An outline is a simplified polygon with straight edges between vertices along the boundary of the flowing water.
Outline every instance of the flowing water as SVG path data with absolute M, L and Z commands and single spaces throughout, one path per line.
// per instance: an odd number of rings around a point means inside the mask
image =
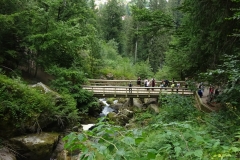
M 110 106 L 106 101 L 106 99 L 102 98 L 104 99 L 98 99 L 104 104 L 102 112 L 100 113 L 100 117 L 108 116 L 106 115 L 110 112 L 114 112 L 115 110 L 110 107 Z M 83 128 L 83 130 L 88 130 L 96 124 L 82 124 Z M 116 99 L 114 102 L 114 104 L 118 102 Z

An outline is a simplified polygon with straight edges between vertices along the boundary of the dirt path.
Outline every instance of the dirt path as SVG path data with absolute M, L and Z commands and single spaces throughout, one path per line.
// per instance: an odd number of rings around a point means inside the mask
M 209 89 L 206 87 L 204 90 L 202 98 L 201 97 L 203 104 L 204 104 L 213 110 L 216 111 L 220 109 L 219 104 L 218 104 L 215 102 L 208 103 Z

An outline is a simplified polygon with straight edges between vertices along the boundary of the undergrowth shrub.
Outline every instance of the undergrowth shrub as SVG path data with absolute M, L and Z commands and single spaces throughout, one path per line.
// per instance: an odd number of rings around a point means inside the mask
M 106 121 L 100 121 L 93 130 L 76 133 L 73 132 L 62 139 L 66 142 L 65 147 L 70 153 L 77 150 L 81 151 L 81 160 L 102 160 L 109 159 L 118 160 L 122 159 L 129 160 L 183 160 L 187 159 L 194 160 L 198 159 L 205 160 L 214 159 L 212 160 L 225 159 L 237 159 L 240 150 L 239 143 L 226 144 L 211 135 L 204 127 L 200 127 L 195 121 L 175 122 L 166 123 L 160 122 L 145 126 L 140 128 L 128 129 L 120 126 L 112 125 Z M 236 135 L 239 136 L 240 132 Z
M 239 131 L 240 116 L 239 111 L 235 109 L 231 109 L 227 108 L 225 109 L 223 109 L 217 112 L 214 112 L 201 117 L 201 121 L 205 124 L 205 128 L 212 136 L 217 138 L 219 139 L 226 144 L 230 144 L 235 141 L 236 142 L 238 142 L 238 137 L 237 139 L 235 133 L 238 133 Z
M 83 72 L 80 71 L 73 68 L 65 69 L 67 68 L 60 68 L 56 66 L 53 66 L 52 68 L 48 70 L 48 74 L 49 73 L 55 76 L 55 79 L 51 81 L 51 88 L 62 94 L 67 94 L 74 98 L 77 103 L 77 107 L 79 111 L 80 114 L 87 114 L 92 110 L 102 110 L 98 102 L 97 104 L 97 98 L 94 98 L 91 92 L 82 89 L 82 85 L 87 81 L 85 76 Z
M 25 126 L 34 126 L 34 124 L 39 124 L 38 128 L 44 127 L 44 123 L 41 124 L 41 122 L 45 122 L 49 123 L 54 122 L 60 126 L 64 126 L 68 124 L 75 123 L 79 118 L 77 114 L 76 104 L 73 98 L 68 95 L 61 95 L 54 93 L 49 92 L 45 93 L 38 89 L 33 88 L 24 84 L 18 80 L 16 81 L 7 77 L 3 75 L 0 75 L 0 119 L 5 119 L 4 123 L 9 123 L 14 124 L 16 128 L 23 129 L 24 131 Z
M 179 121 L 183 121 L 191 119 L 195 117 L 198 111 L 197 110 L 194 106 L 194 102 L 192 97 L 186 97 L 181 95 L 175 94 L 165 95 L 167 94 L 162 94 L 159 99 L 159 100 L 161 107 L 161 115 L 166 115 L 161 117 L 161 119 L 166 122 Z

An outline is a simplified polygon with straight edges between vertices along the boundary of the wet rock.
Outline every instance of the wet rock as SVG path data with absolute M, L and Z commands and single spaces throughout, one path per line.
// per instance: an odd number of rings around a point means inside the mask
M 123 103 L 127 102 L 128 99 L 126 98 L 118 98 L 118 103 L 120 103 L 125 104 Z
M 117 113 L 111 112 L 107 115 L 109 119 L 117 124 L 122 125 L 122 126 L 126 125 L 133 116 L 133 111 L 131 111 L 127 109 L 124 109 L 122 110 L 116 114 Z
M 133 105 L 136 107 L 141 109 L 143 106 L 143 104 L 141 100 L 137 98 L 134 98 L 133 101 Z
M 30 160 L 49 160 L 54 149 L 59 140 L 59 134 L 57 133 L 42 133 L 38 134 L 32 134 L 24 136 L 15 137 L 10 139 L 10 141 L 13 145 L 17 146 L 22 149 L 21 150 L 20 154 Z
M 118 115 L 114 112 L 109 112 L 107 116 L 109 119 L 115 122 L 116 122 L 116 115 Z
M 125 115 L 126 117 L 131 118 L 133 117 L 133 114 L 134 112 L 127 109 L 123 109 L 122 111 L 121 109 L 121 114 Z
M 15 154 L 8 149 L 9 148 L 4 147 L 2 148 L 0 148 L 0 160 L 16 160 L 16 158 Z
M 57 97 L 55 98 L 61 98 L 61 96 L 56 92 L 55 92 L 52 90 L 46 85 L 41 82 L 38 83 L 31 86 L 32 87 L 37 88 L 41 90 L 42 92 L 46 93 L 50 92 L 55 94 L 54 95 Z
M 111 104 L 113 105 L 109 106 L 117 112 L 119 111 L 117 110 L 120 110 L 123 105 L 122 103 L 117 103 L 115 104 Z
M 160 112 L 158 106 L 155 104 L 150 104 L 148 107 L 148 109 L 154 113 L 158 113 L 157 114 Z
M 156 105 L 157 101 L 157 98 L 146 98 L 145 97 L 144 102 L 146 105 L 153 104 L 155 103 Z

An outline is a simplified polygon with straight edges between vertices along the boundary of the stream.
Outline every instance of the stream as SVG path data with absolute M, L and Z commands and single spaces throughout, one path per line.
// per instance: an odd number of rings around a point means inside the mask
M 98 99 L 106 106 L 103 106 L 103 109 L 99 116 L 101 117 L 108 116 L 106 115 L 110 112 L 114 112 L 115 110 L 111 108 L 109 104 L 107 103 L 105 98 L 101 98 L 103 99 Z M 88 130 L 96 124 L 82 124 L 83 130 Z M 118 102 L 116 99 L 114 102 L 114 104 Z

